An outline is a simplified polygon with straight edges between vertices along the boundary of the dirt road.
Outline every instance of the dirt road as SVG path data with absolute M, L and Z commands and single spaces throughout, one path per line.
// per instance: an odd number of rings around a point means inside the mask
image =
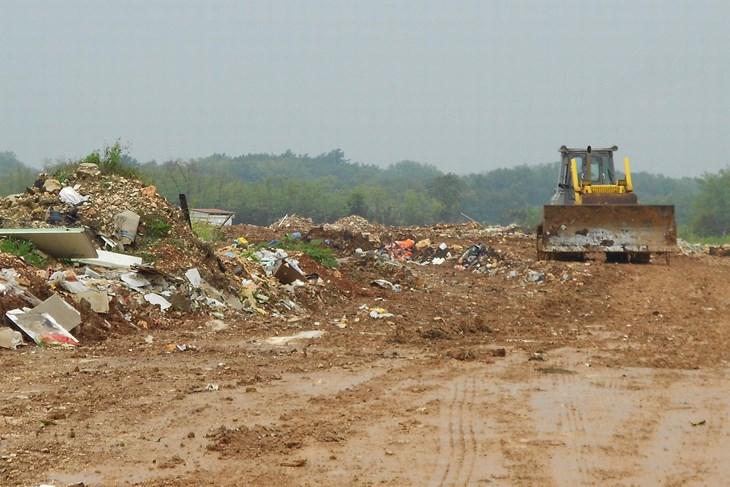
M 249 315 L 220 324 L 203 315 L 160 328 L 118 334 L 72 351 L 26 347 L 17 351 L 0 351 L 0 485 L 137 485 L 254 485 L 530 486 L 597 485 L 724 485 L 730 477 L 730 378 L 727 371 L 730 354 L 730 259 L 706 256 L 675 256 L 669 264 L 633 265 L 589 263 L 533 262 L 534 244 L 528 236 L 483 237 L 485 242 L 509 256 L 511 272 L 477 273 L 441 266 L 410 263 L 394 268 L 351 256 L 329 277 L 343 293 L 337 296 L 310 289 L 298 290 L 300 300 L 311 298 L 306 318 Z M 405 287 L 401 293 L 369 286 L 372 279 L 397 275 Z M 434 229 L 429 236 L 453 243 L 470 243 Z M 393 315 L 373 319 L 369 313 L 377 306 Z M 287 338 L 306 331 L 323 332 L 313 338 Z M 530 279 L 529 269 L 541 273 L 541 280 Z

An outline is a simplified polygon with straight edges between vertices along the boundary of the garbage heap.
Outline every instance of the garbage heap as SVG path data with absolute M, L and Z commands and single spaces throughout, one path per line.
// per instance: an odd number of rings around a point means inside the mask
M 201 314 L 221 319 L 266 314 L 281 316 L 287 313 L 307 313 L 306 308 L 294 298 L 310 299 L 324 284 L 317 273 L 310 275 L 299 267 L 296 254 L 251 255 L 240 244 L 234 249 L 215 249 L 198 239 L 188 226 L 180 209 L 170 204 L 151 186 L 116 175 L 102 174 L 95 164 L 82 164 L 62 183 L 43 172 L 25 193 L 0 199 L 3 238 L 13 232 L 25 232 L 21 238 L 44 238 L 45 268 L 37 269 L 12 255 L 0 253 L 0 311 L 8 328 L 0 327 L 0 347 L 12 348 L 18 344 L 18 333 L 39 345 L 78 346 L 81 342 L 102 339 L 114 331 L 178 326 L 181 320 L 199 318 Z M 57 252 L 70 230 L 76 230 L 74 243 L 94 254 L 69 260 Z M 311 270 L 317 264 L 308 260 L 306 267 Z

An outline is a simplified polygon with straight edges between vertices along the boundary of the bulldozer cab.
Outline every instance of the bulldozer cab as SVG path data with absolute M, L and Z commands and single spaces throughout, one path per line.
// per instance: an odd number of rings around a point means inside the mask
M 618 180 L 615 171 L 613 154 L 619 147 L 593 149 L 589 146 L 588 148 L 568 148 L 563 145 L 560 149 L 561 155 L 561 163 L 558 183 L 554 194 L 550 201 L 551 205 L 568 205 L 575 204 L 575 191 L 571 169 L 571 160 L 575 160 L 579 182 L 597 185 L 616 185 Z

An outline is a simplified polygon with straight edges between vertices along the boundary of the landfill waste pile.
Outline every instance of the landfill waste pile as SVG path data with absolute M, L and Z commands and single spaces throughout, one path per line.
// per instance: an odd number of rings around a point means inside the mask
M 607 263 L 590 256 L 581 262 L 536 261 L 535 236 L 516 226 L 486 226 L 475 222 L 391 228 L 353 215 L 328 224 L 289 214 L 265 227 L 245 224 L 217 228 L 218 241 L 202 241 L 190 228 L 181 209 L 157 194 L 154 187 L 82 165 L 59 182 L 43 173 L 26 193 L 0 199 L 0 316 L 0 365 L 5 379 L 0 382 L 0 486 L 169 485 L 475 485 L 601 485 L 614 482 L 650 485 L 672 482 L 636 462 L 636 449 L 668 448 L 686 467 L 681 478 L 708 486 L 726 478 L 722 453 L 707 445 L 725 445 L 726 432 L 715 419 L 730 414 L 730 402 L 716 391 L 725 390 L 730 332 L 727 325 L 730 261 L 723 252 L 681 241 L 682 254 L 645 265 Z M 568 468 L 588 450 L 595 469 Z M 687 445 L 711 459 L 683 455 L 674 445 Z M 621 401 L 622 415 L 606 406 Z

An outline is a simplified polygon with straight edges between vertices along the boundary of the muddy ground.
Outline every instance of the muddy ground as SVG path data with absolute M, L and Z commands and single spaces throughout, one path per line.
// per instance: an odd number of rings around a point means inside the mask
M 534 237 L 518 234 L 461 236 L 448 228 L 431 228 L 415 237 L 465 246 L 481 241 L 500 251 L 505 261 L 494 275 L 454 269 L 452 260 L 441 266 L 376 262 L 343 249 L 338 271 L 319 270 L 328 285 L 295 289 L 300 302 L 307 302 L 307 314 L 279 316 L 252 314 L 215 323 L 205 314 L 149 330 L 112 332 L 107 338 L 71 351 L 27 346 L 15 351 L 0 350 L 0 484 L 8 486 L 191 486 L 494 485 L 523 486 L 608 485 L 726 485 L 730 476 L 730 376 L 727 369 L 730 358 L 730 259 L 705 255 L 679 255 L 647 265 L 608 264 L 601 262 L 534 262 Z M 369 285 L 379 277 L 402 283 L 401 293 Z M 368 309 L 380 307 L 394 316 L 371 319 Z M 301 332 L 323 331 L 320 337 L 287 339 Z M 529 270 L 541 273 L 545 279 L 532 282 Z

